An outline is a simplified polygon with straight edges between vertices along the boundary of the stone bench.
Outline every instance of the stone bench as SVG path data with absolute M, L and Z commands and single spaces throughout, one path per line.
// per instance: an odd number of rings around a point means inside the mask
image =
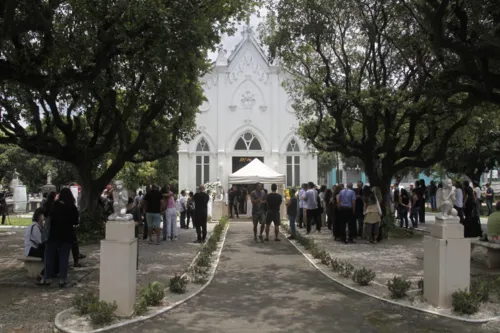
M 496 268 L 500 268 L 500 244 L 493 243 L 485 241 L 482 241 L 478 239 L 473 239 L 475 240 L 471 240 L 471 251 L 476 247 L 483 247 L 487 249 L 487 253 L 486 264 L 488 268 L 492 269 Z
M 18 260 L 23 262 L 26 269 L 27 269 L 29 279 L 30 278 L 36 278 L 44 268 L 44 263 L 41 258 L 22 256 L 17 258 Z

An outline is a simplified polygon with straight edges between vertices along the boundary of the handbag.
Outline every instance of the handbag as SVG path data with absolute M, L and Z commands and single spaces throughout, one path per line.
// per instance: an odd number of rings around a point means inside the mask
M 376 200 L 377 208 L 379 215 L 382 216 L 382 210 L 379 202 L 377 197 L 375 195 Z

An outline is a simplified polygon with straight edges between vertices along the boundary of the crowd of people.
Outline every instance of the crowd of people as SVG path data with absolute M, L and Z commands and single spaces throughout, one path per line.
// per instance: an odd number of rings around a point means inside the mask
M 42 286 L 51 284 L 51 280 L 55 278 L 59 280 L 59 286 L 64 287 L 68 282 L 67 278 L 69 267 L 69 255 L 71 250 L 73 257 L 74 267 L 81 267 L 80 260 L 86 257 L 80 253 L 75 228 L 79 223 L 79 214 L 73 194 L 69 188 L 63 188 L 58 195 L 56 192 L 45 194 L 40 208 L 36 209 L 33 215 L 32 223 L 25 231 L 24 239 L 25 251 L 26 256 L 42 258 L 44 262 L 44 267 L 37 279 L 37 284 Z
M 143 229 L 143 240 L 148 240 L 149 244 L 160 244 L 161 237 L 165 241 L 176 241 L 178 237 L 177 230 L 177 217 L 180 216 L 180 228 L 188 229 L 191 221 L 196 231 L 196 238 L 195 243 L 203 243 L 207 235 L 208 203 L 210 199 L 203 184 L 199 186 L 199 192 L 195 193 L 182 190 L 178 198 L 167 184 L 161 188 L 157 185 L 151 185 L 146 188 L 146 193 L 140 191 L 135 198 L 130 198 L 128 213 L 133 215 L 138 227 Z M 153 232 L 156 236 L 156 240 L 153 242 Z
M 285 203 L 293 240 L 297 228 L 305 228 L 308 235 L 314 226 L 317 232 L 321 232 L 322 227 L 326 226 L 332 231 L 334 240 L 347 244 L 356 242 L 356 239 L 365 239 L 367 243 L 377 243 L 381 239 L 380 228 L 385 209 L 381 204 L 383 200 L 380 189 L 366 185 L 359 181 L 355 189 L 353 183 L 335 185 L 332 189 L 322 186 L 317 186 L 311 182 L 302 185 L 298 191 L 289 189 L 289 198 Z M 494 192 L 489 183 L 485 185 L 486 189 L 483 194 L 478 183 L 460 182 L 454 183 L 456 199 L 455 208 L 464 227 L 464 237 L 482 237 L 480 217 L 482 213 L 482 201 L 486 201 L 487 213 L 490 217 L 488 225 L 492 225 L 491 229 L 499 232 L 489 236 L 500 241 L 500 212 L 493 213 Z M 424 180 L 420 180 L 405 189 L 398 178 L 391 188 L 392 211 L 399 222 L 400 227 L 412 229 L 425 222 L 427 202 L 432 212 L 437 212 L 437 193 L 442 184 L 431 181 L 427 187 Z M 269 240 L 269 226 L 274 222 L 277 242 L 279 227 L 279 207 L 282 202 L 281 196 L 276 193 L 276 183 L 271 186 L 272 193 L 268 194 L 261 184 L 256 184 L 256 190 L 249 194 L 252 210 L 254 239 Z M 229 215 L 238 217 L 238 207 L 236 203 L 240 202 L 240 190 L 234 185 L 228 193 L 228 203 Z M 263 239 L 263 230 L 266 230 L 266 238 Z M 259 222 L 261 226 L 259 236 L 258 231 Z M 494 223 L 499 224 L 495 229 Z M 500 203 L 496 208 L 500 210 Z

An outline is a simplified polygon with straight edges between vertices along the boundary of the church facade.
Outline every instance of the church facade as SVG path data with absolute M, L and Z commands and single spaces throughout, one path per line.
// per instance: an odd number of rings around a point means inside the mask
M 229 188 L 228 177 L 257 157 L 268 166 L 280 173 L 286 175 L 286 187 L 296 187 L 305 182 L 312 181 L 317 182 L 317 157 L 306 149 L 304 142 L 296 134 L 298 123 L 292 106 L 293 102 L 282 86 L 283 81 L 288 79 L 288 74 L 277 65 L 270 63 L 257 41 L 251 29 L 247 28 L 242 33 L 243 38 L 229 57 L 221 49 L 211 71 L 202 78 L 206 100 L 201 106 L 196 122 L 198 134 L 190 143 L 181 142 L 179 149 L 179 189 L 187 189 L 194 191 L 202 184 L 220 180 L 224 189 Z

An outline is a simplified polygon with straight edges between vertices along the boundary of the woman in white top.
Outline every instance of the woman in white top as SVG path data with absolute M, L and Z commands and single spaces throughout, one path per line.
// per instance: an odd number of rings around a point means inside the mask
M 464 219 L 464 212 L 463 208 L 464 202 L 464 196 L 461 182 L 457 181 L 455 185 L 455 193 L 456 199 L 454 207 L 457 211 L 461 223 L 463 223 Z
M 45 245 L 42 241 L 42 234 L 44 218 L 44 209 L 40 207 L 35 211 L 33 216 L 32 223 L 25 231 L 24 238 L 25 251 L 25 255 L 29 257 L 34 257 L 44 259 Z M 40 279 L 44 274 L 44 270 L 42 270 L 38 279 Z

